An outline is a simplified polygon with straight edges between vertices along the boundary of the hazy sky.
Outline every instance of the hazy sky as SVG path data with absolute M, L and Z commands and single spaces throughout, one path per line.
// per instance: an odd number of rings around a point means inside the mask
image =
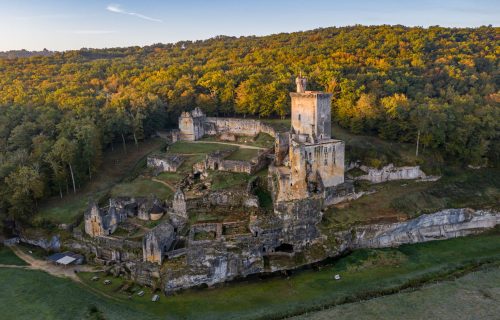
M 45 48 L 55 50 L 78 49 L 84 47 L 112 47 L 174 42 L 185 40 L 205 39 L 218 35 L 258 35 L 314 29 L 320 27 L 353 25 L 400 24 L 411 26 L 424 26 L 435 25 L 464 27 L 472 27 L 491 24 L 495 26 L 500 26 L 500 0 L 415 0 L 411 1 L 401 0 L 303 0 L 299 1 L 291 0 L 166 0 L 160 1 L 144 0 L 140 1 L 60 0 L 0 0 L 0 51 L 15 49 L 39 50 Z

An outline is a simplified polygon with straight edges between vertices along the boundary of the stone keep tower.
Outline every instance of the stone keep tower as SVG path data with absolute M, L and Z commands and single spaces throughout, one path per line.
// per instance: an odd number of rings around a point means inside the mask
M 292 129 L 292 133 L 297 134 L 305 134 L 310 136 L 311 141 L 323 140 L 331 138 L 331 94 L 317 91 L 306 91 L 307 79 L 300 76 L 296 78 L 297 92 L 290 92 L 292 117 L 291 121 Z

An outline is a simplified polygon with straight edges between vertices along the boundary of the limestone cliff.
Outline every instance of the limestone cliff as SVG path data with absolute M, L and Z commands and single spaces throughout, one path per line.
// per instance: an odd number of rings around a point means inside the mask
M 474 210 L 466 208 L 459 209 L 447 209 L 431 214 L 427 214 L 408 221 L 390 224 L 380 224 L 357 227 L 351 234 L 354 234 L 350 247 L 353 248 L 377 248 L 394 246 L 398 246 L 402 244 L 415 243 L 459 237 L 478 233 L 488 229 L 493 228 L 500 223 L 500 213 L 482 210 Z

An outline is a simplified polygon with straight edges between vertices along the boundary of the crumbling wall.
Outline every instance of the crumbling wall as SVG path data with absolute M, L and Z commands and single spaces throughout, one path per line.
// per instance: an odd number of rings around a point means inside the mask
M 287 158 L 289 150 L 289 145 L 290 135 L 289 131 L 284 133 L 279 133 L 276 135 L 275 144 L 275 157 L 274 161 L 276 166 L 280 166 L 284 165 L 285 159 Z
M 276 131 L 271 126 L 264 124 L 261 121 L 250 119 L 226 118 L 210 117 L 206 118 L 205 130 L 206 134 L 211 135 L 216 135 L 226 133 L 230 133 L 235 135 L 250 136 L 255 136 L 262 132 L 270 135 L 274 137 L 276 136 Z
M 160 172 L 176 172 L 179 167 L 181 166 L 184 161 L 184 157 L 177 155 L 153 155 L 147 157 L 147 166 L 153 168 L 154 168 Z
M 369 181 L 373 183 L 380 183 L 388 181 L 397 180 L 420 179 L 426 178 L 426 174 L 421 170 L 419 166 L 413 166 L 395 167 L 392 163 L 380 169 L 372 168 L 364 166 L 360 166 L 360 169 L 368 173 L 367 174 L 354 178 L 357 180 L 365 180 Z
M 175 238 L 174 227 L 168 223 L 162 223 L 154 228 L 144 235 L 142 246 L 143 252 L 143 262 L 149 262 L 156 263 L 160 265 L 162 264 L 164 254 L 169 250 Z
M 207 193 L 200 197 L 194 198 L 186 199 L 186 205 L 188 210 L 203 208 L 208 208 L 221 206 L 222 207 L 254 207 L 253 203 L 258 203 L 258 197 L 245 191 L 218 190 L 220 191 L 212 191 Z

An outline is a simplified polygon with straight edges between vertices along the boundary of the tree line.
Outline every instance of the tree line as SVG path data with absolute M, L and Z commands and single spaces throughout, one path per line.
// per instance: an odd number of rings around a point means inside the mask
M 36 211 L 38 201 L 46 197 L 73 192 L 92 178 L 100 164 L 103 150 L 130 141 L 137 143 L 158 129 L 175 125 L 180 112 L 199 107 L 211 116 L 287 117 L 290 111 L 288 92 L 294 90 L 294 79 L 300 70 L 308 79 L 309 88 L 333 93 L 332 112 L 334 121 L 353 132 L 380 136 L 385 139 L 404 142 L 415 142 L 418 135 L 421 148 L 435 151 L 451 161 L 466 164 L 498 164 L 500 156 L 499 132 L 500 128 L 500 95 L 498 89 L 498 28 L 489 26 L 478 28 L 461 28 L 385 26 L 352 26 L 273 35 L 262 37 L 234 37 L 220 36 L 203 41 L 112 49 L 84 49 L 31 57 L 0 59 L 0 196 L 0 209 L 14 216 L 27 217 Z

